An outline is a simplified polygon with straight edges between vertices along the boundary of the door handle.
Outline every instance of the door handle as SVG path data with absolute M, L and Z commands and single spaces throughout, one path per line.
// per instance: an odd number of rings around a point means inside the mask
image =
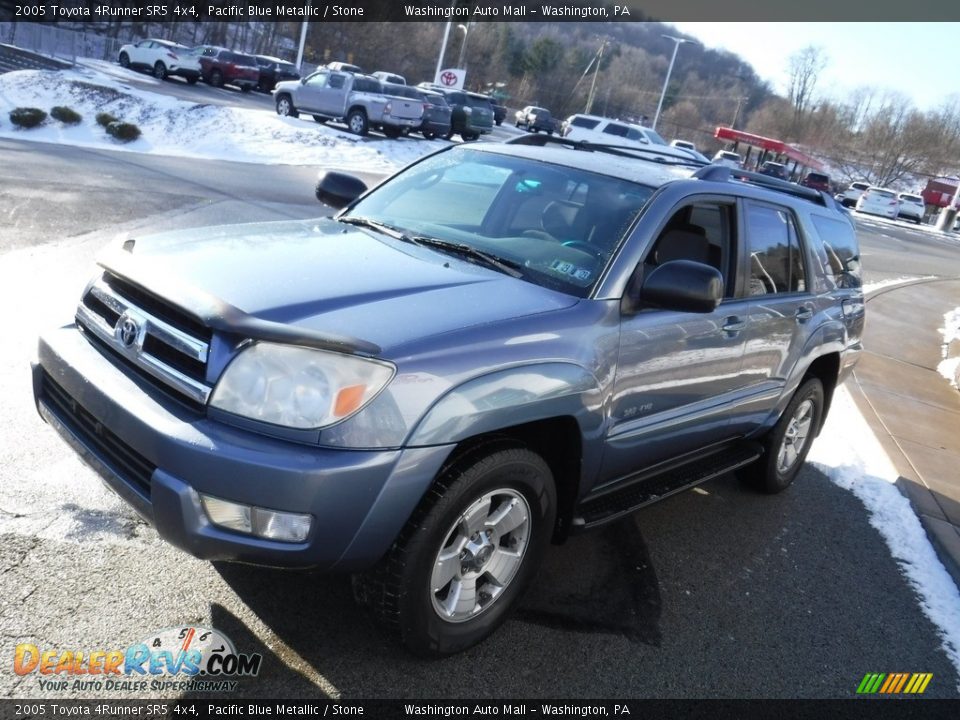
M 798 322 L 805 322 L 809 320 L 813 317 L 813 310 L 808 306 L 802 306 L 797 310 L 796 315 Z
M 746 328 L 746 321 L 736 316 L 732 316 L 727 318 L 726 318 L 722 329 L 727 332 L 736 332 Z

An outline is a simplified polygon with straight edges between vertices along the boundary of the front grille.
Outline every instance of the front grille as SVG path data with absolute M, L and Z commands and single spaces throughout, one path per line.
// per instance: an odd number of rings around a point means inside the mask
M 179 400 L 185 399 L 195 405 L 205 405 L 212 389 L 206 382 L 207 362 L 212 331 L 198 320 L 179 308 L 111 273 L 105 273 L 102 278 L 93 283 L 83 298 L 77 310 L 77 321 L 87 334 L 98 339 L 100 347 L 130 363 L 141 373 L 161 382 L 167 388 L 176 391 Z
M 85 409 L 47 374 L 43 372 L 41 383 L 41 398 L 52 412 L 105 464 L 125 482 L 147 500 L 150 499 L 151 478 L 156 467 L 107 428 Z

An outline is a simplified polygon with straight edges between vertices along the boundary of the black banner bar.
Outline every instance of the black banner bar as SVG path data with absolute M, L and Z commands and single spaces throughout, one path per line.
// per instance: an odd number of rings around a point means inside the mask
M 195 22 L 228 21 L 284 22 L 297 21 L 324 22 L 465 22 L 624 22 L 697 20 L 716 21 L 903 21 L 907 22 L 960 20 L 960 3 L 949 3 L 942 0 L 916 0 L 906 3 L 889 0 L 848 0 L 839 4 L 832 0 L 616 0 L 0 0 L 0 21 L 59 23 L 122 20 L 142 22 Z
M 0 718 L 67 718 L 71 717 L 188 719 L 195 718 L 342 718 L 354 717 L 390 720 L 397 718 L 506 718 L 513 720 L 545 717 L 565 720 L 587 718 L 631 718 L 639 720 L 769 720 L 852 720 L 862 718 L 872 720 L 955 720 L 959 702 L 916 698 L 861 698 L 846 700 L 532 700 L 258 700 L 231 699 L 163 700 L 46 700 L 0 700 Z

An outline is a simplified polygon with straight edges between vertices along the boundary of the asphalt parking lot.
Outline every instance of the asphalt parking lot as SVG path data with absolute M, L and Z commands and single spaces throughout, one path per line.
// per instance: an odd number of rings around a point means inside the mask
M 39 330 L 68 321 L 97 251 L 122 234 L 233 222 L 311 217 L 324 211 L 313 197 L 314 169 L 167 158 L 0 140 L 0 197 L 15 198 L 0 229 L 0 297 L 9 339 L 0 351 L 0 398 L 3 427 L 0 449 L 0 560 L 6 590 L 0 600 L 0 628 L 8 651 L 17 643 L 90 650 L 123 647 L 161 628 L 193 623 L 221 629 L 241 651 L 263 654 L 262 672 L 238 691 L 247 697 L 554 697 L 577 698 L 700 697 L 851 698 L 866 671 L 933 672 L 927 696 L 957 698 L 960 677 L 940 647 L 940 639 L 859 500 L 808 466 L 790 491 L 774 497 L 754 495 L 729 475 L 657 504 L 620 523 L 552 549 L 535 587 L 515 617 L 489 641 L 459 656 L 431 663 L 413 659 L 352 602 L 349 579 L 200 562 L 168 546 L 110 494 L 36 415 L 30 394 L 28 365 Z M 869 280 L 908 274 L 960 273 L 955 247 L 931 238 L 861 227 Z M 0 671 L 0 693 L 9 697 L 40 697 L 37 678 Z M 30 294 L 22 293 L 23 278 L 30 278 Z

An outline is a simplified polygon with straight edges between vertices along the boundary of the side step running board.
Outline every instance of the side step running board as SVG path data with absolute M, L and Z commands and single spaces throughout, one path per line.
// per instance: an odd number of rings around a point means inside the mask
M 644 506 L 749 464 L 763 455 L 762 445 L 750 442 L 737 445 L 656 474 L 640 478 L 626 486 L 583 501 L 576 510 L 572 525 L 574 532 L 617 519 Z

